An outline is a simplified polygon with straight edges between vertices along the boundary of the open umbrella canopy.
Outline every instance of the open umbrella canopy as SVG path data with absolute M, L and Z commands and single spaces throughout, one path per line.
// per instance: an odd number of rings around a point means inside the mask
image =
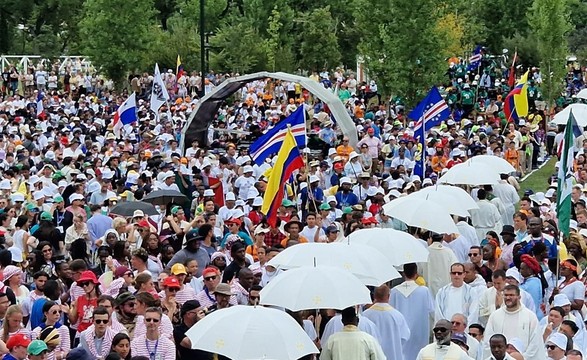
M 429 253 L 427 247 L 419 240 L 408 233 L 392 229 L 370 228 L 368 229 L 361 229 L 354 232 L 347 237 L 347 241 L 353 244 L 359 243 L 374 247 L 382 253 L 395 267 L 407 263 L 422 262 L 427 262 Z
M 317 265 L 337 267 L 350 272 L 360 279 L 363 284 L 373 286 L 378 286 L 388 281 L 402 277 L 388 260 L 381 252 L 374 248 L 363 244 L 350 244 L 342 242 L 337 242 L 333 243 L 316 243 L 300 244 L 286 248 L 266 264 L 282 269 L 290 269 Z
M 438 185 L 426 187 L 415 193 L 420 195 L 418 196 L 424 197 L 425 194 L 436 193 L 440 193 L 445 194 L 451 197 L 453 202 L 457 202 L 463 207 L 468 210 L 477 209 L 479 208 L 475 201 L 468 192 L 459 187 L 450 185 Z
M 171 203 L 174 204 L 183 204 L 188 201 L 188 198 L 183 194 L 177 191 L 173 190 L 157 190 L 150 193 L 143 198 L 143 201 L 150 203 L 154 205 L 166 205 Z
M 260 291 L 260 303 L 266 305 L 280 306 L 293 311 L 312 309 L 336 309 L 341 310 L 351 306 L 371 303 L 370 293 L 367 287 L 353 274 L 343 269 L 335 267 L 318 265 L 298 268 L 285 271 L 278 275 L 265 287 Z
M 270 359 L 277 360 L 285 360 L 298 359 L 309 354 L 319 353 L 315 345 L 299 324 L 289 315 L 285 312 L 280 310 L 258 306 L 249 306 L 239 305 L 213 312 L 200 320 L 186 332 L 186 336 L 190 339 L 193 349 L 198 349 L 225 356 L 231 359 L 246 360 Z
M 499 172 L 481 163 L 469 163 L 465 162 L 454 166 L 439 178 L 438 182 L 442 183 L 477 186 L 494 184 L 498 183 L 500 179 Z
M 587 99 L 587 89 L 583 88 L 585 89 L 580 90 L 578 94 L 577 93 L 576 97 L 582 99 Z
M 468 159 L 465 163 L 477 164 L 478 163 L 486 165 L 498 172 L 500 174 L 509 174 L 517 171 L 510 163 L 509 163 L 504 159 L 496 156 L 488 155 L 479 155 Z
M 571 104 L 566 107 L 561 111 L 554 115 L 553 122 L 559 125 L 566 125 L 571 111 L 577 122 L 578 126 L 583 127 L 587 127 L 587 104 L 574 103 L 576 104 Z
M 159 215 L 159 214 L 155 207 L 150 203 L 142 201 L 128 201 L 119 203 L 114 207 L 110 211 L 111 214 L 120 215 L 118 216 L 128 217 L 133 216 L 134 211 L 139 210 L 143 211 L 146 215 L 151 216 Z
M 466 217 L 470 216 L 470 215 L 466 206 L 459 202 L 449 195 L 445 193 L 437 192 L 432 192 L 422 193 L 420 190 L 409 195 L 395 199 L 389 203 L 395 206 L 403 206 L 404 202 L 409 202 L 415 198 L 419 198 L 433 202 L 445 208 L 448 213 L 453 215 L 457 215 L 462 217 Z
M 447 210 L 442 206 L 430 201 L 420 198 L 415 197 L 410 201 L 405 203 L 401 206 L 394 205 L 394 200 L 382 206 L 385 214 L 401 221 L 410 226 L 417 227 L 441 234 L 451 234 L 459 232 L 452 218 Z

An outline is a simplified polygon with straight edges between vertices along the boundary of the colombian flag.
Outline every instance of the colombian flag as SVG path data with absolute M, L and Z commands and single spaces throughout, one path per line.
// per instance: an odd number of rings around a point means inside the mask
M 517 123 L 519 119 L 528 115 L 527 81 L 529 73 L 528 70 L 522 77 L 515 87 L 507 96 L 504 103 L 504 111 L 508 122 L 512 120 Z
M 261 212 L 266 215 L 268 222 L 271 226 L 276 226 L 277 212 L 282 202 L 284 195 L 284 186 L 294 171 L 300 168 L 304 165 L 303 159 L 297 146 L 296 140 L 289 127 L 280 149 L 265 191 Z
M 177 57 L 176 68 L 176 79 L 178 79 L 182 76 L 184 75 L 184 69 L 181 61 L 179 53 Z

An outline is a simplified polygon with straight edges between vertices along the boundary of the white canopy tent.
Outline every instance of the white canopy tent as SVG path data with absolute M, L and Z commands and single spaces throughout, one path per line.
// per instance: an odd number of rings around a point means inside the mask
M 207 131 L 222 103 L 245 85 L 256 80 L 268 78 L 298 83 L 327 105 L 338 125 L 344 134 L 349 137 L 350 143 L 353 147 L 358 141 L 356 127 L 339 98 L 333 94 L 330 90 L 326 89 L 319 83 L 306 77 L 299 76 L 281 72 L 272 73 L 270 72 L 257 72 L 259 73 L 250 74 L 228 79 L 223 82 L 210 93 L 205 95 L 198 103 L 188 119 L 182 131 L 180 146 L 183 153 L 195 138 L 201 143 L 205 143 Z

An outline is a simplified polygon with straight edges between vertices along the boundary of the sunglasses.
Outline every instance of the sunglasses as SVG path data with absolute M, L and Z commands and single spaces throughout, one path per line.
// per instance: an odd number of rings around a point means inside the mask
M 168 291 L 173 292 L 177 292 L 181 289 L 174 287 L 169 287 L 171 288 L 167 288 Z
M 250 296 L 248 297 L 252 300 L 259 300 L 260 298 L 260 296 Z
M 108 320 L 100 319 L 95 319 L 94 322 L 96 324 L 107 324 L 108 322 Z
M 62 314 L 60 313 L 63 311 L 59 310 L 54 310 L 53 312 L 52 310 L 52 315 Z
M 207 281 L 215 280 L 217 277 L 218 276 L 210 276 L 208 277 L 204 277 L 204 280 Z
M 131 272 L 127 272 L 129 273 L 125 273 L 124 275 L 132 277 L 134 277 L 134 274 Z
M 545 345 L 545 348 L 549 350 L 555 350 L 557 346 L 553 345 Z
M 454 271 L 450 273 L 453 275 L 461 275 L 464 273 L 462 272 Z
M 83 283 L 79 283 L 80 288 L 81 287 L 84 287 L 89 286 L 90 282 L 81 282 Z
M 145 318 L 146 323 L 147 322 L 152 322 L 157 323 L 161 320 L 160 319 L 152 318 Z
M 129 302 L 123 305 L 128 306 L 131 308 L 134 308 L 136 304 L 137 303 L 131 302 Z
M 444 332 L 448 331 L 448 329 L 443 327 L 438 327 L 440 328 L 434 328 L 433 331 L 435 333 L 440 332 Z
M 468 256 L 471 257 L 475 257 L 481 255 L 478 253 L 469 253 Z
M 48 253 L 52 252 L 52 249 L 46 249 L 41 251 L 44 253 Z

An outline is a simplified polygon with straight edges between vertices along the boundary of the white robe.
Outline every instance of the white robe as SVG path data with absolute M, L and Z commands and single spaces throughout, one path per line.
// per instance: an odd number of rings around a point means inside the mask
M 388 359 L 400 360 L 404 360 L 404 347 L 410 338 L 410 331 L 407 323 L 403 315 L 397 310 L 387 303 L 375 303 L 370 308 L 363 312 L 363 317 L 369 318 L 375 324 L 382 339 L 381 345 L 384 353 Z
M 443 245 L 449 248 L 453 251 L 459 262 L 464 263 L 469 261 L 468 253 L 469 253 L 471 247 L 469 241 L 463 236 L 460 235 L 449 243 L 445 241 L 442 242 Z
M 479 208 L 470 210 L 471 217 L 472 223 L 475 228 L 478 240 L 480 241 L 485 238 L 487 232 L 495 229 L 497 224 L 501 223 L 501 216 L 496 206 L 488 201 L 486 200 L 481 200 L 476 202 Z M 501 232 L 500 228 L 497 232 Z
M 493 194 L 502 200 L 505 207 L 506 217 L 502 216 L 502 220 L 505 225 L 513 225 L 513 216 L 515 212 L 515 205 L 519 202 L 520 198 L 515 188 L 505 180 L 501 180 L 498 184 L 493 185 Z
M 433 296 L 444 286 L 450 282 L 450 269 L 451 265 L 459 261 L 452 250 L 438 242 L 435 242 L 428 246 L 429 254 L 427 263 L 423 267 L 423 276 Z
M 338 312 L 334 317 L 329 320 L 325 327 L 324 331 L 320 340 L 320 343 L 323 345 L 327 343 L 329 337 L 334 334 L 343 330 L 344 326 L 342 323 L 342 315 Z M 382 342 L 382 338 L 380 336 L 377 328 L 375 324 L 369 319 L 359 314 L 359 320 L 358 329 L 372 336 L 380 343 Z
M 449 350 L 453 353 L 458 355 L 453 359 L 460 360 L 470 360 L 470 358 L 466 352 L 460 348 L 457 344 L 453 343 L 447 346 L 439 346 L 435 343 L 428 345 L 419 352 L 416 360 L 444 360 Z M 434 357 L 428 357 L 424 355 L 430 352 L 434 352 Z M 452 356 L 450 360 L 453 360 Z
M 471 246 L 479 246 L 480 242 L 478 238 L 474 227 L 470 225 L 465 221 L 459 221 L 456 225 L 460 235 L 466 238 L 470 246 L 469 250 Z M 468 258 L 466 262 L 469 262 Z
M 430 291 L 426 286 L 418 286 L 415 281 L 409 280 L 391 289 L 390 300 L 390 305 L 397 309 L 404 317 L 408 325 L 410 332 L 410 340 L 404 345 L 404 356 L 406 360 L 415 359 L 421 348 L 428 344 L 430 331 L 430 316 L 434 311 L 434 300 Z
M 491 355 L 489 347 L 489 339 L 495 334 L 503 334 L 509 340 L 515 338 L 519 338 L 524 344 L 526 348 L 523 354 L 525 359 L 540 360 L 546 360 L 545 353 L 544 343 L 538 320 L 535 313 L 521 305 L 517 311 L 509 311 L 504 307 L 497 310 L 490 315 L 484 335 L 484 356 L 488 357 Z
M 332 336 L 329 341 L 323 344 L 322 352 L 320 356 L 320 360 L 338 360 L 342 359 L 363 360 L 387 360 L 380 346 L 372 336 L 364 332 L 358 330 L 356 326 L 345 326 L 343 331 L 337 333 Z
M 452 284 L 449 284 L 440 289 L 436 296 L 435 318 L 435 322 L 444 319 L 450 320 L 452 316 L 458 313 L 462 314 L 467 317 L 468 324 L 478 323 L 478 300 L 475 291 L 469 285 L 465 284 L 458 288 L 452 286 Z M 455 297 L 460 295 L 460 298 Z

